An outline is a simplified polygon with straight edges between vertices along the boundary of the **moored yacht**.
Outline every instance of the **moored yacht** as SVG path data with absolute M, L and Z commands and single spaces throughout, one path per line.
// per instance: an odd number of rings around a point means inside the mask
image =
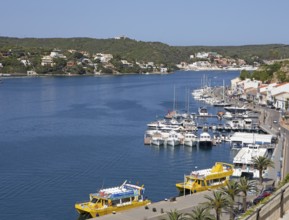
M 208 111 L 206 107 L 199 107 L 198 112 L 200 117 L 201 116 L 208 116 Z
M 222 117 L 223 118 L 228 120 L 233 118 L 233 116 L 231 112 L 225 112 Z
M 227 106 L 229 107 L 224 107 L 225 110 L 233 113 L 243 113 L 249 110 L 248 108 L 244 106 L 240 107 L 236 106 Z
M 184 145 L 189 146 L 193 146 L 197 144 L 197 136 L 195 134 L 191 133 L 186 133 L 184 136 Z
M 209 169 L 205 169 L 196 171 L 192 171 L 189 175 L 185 175 L 184 180 L 184 182 L 177 183 L 176 186 L 180 192 L 190 191 L 190 193 L 194 193 L 207 190 L 218 188 L 224 186 L 225 186 L 233 172 L 234 168 L 232 164 L 229 164 L 220 162 L 216 162 L 214 166 L 213 167 Z
M 200 134 L 199 141 L 199 146 L 206 146 L 211 147 L 212 145 L 212 140 L 211 135 L 207 132 L 203 132 Z
M 176 146 L 180 145 L 181 141 L 180 143 L 180 136 L 177 132 L 173 131 L 172 130 L 169 134 L 168 138 L 166 140 L 166 144 L 172 146 Z

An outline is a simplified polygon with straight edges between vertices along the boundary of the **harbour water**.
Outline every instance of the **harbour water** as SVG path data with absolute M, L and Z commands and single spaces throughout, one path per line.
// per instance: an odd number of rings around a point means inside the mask
M 231 79 L 239 75 L 239 72 L 204 71 L 192 72 L 187 71 L 168 75 L 133 75 L 113 77 L 57 77 L 17 78 L 4 79 L 0 89 L 0 219 L 42 220 L 59 219 L 69 220 L 79 218 L 74 208 L 75 202 L 86 201 L 89 193 L 94 192 L 103 187 L 119 185 L 125 180 L 145 185 L 147 197 L 153 201 L 157 201 L 174 196 L 178 194 L 175 183 L 183 180 L 183 175 L 193 170 L 211 167 L 217 161 L 232 162 L 232 154 L 228 144 L 222 144 L 210 149 L 199 149 L 195 147 L 162 147 L 144 146 L 143 137 L 147 123 L 163 116 L 173 108 L 173 96 L 175 87 L 176 101 L 176 109 L 181 110 L 185 109 L 187 97 L 187 91 L 200 88 L 202 76 L 206 74 L 212 86 L 223 86 L 223 79 L 228 86 Z M 190 104 L 190 111 L 195 113 L 201 104 L 191 99 Z M 208 105 L 208 112 L 214 114 L 219 110 Z

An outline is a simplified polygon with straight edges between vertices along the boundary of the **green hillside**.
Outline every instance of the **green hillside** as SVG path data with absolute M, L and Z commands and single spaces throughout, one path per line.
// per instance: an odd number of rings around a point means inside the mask
M 98 52 L 105 53 L 110 53 L 114 55 L 118 55 L 125 59 L 131 60 L 144 61 L 144 62 L 153 61 L 157 63 L 178 63 L 181 61 L 189 61 L 189 55 L 203 51 L 213 51 L 227 57 L 240 58 L 247 60 L 247 61 L 253 57 L 260 59 L 280 59 L 289 58 L 289 45 L 278 44 L 264 45 L 229 46 L 171 46 L 158 42 L 146 42 L 138 41 L 126 38 L 117 40 L 115 39 L 104 39 L 82 38 L 18 38 L 0 37 L 0 49 L 15 47 L 30 48 L 40 48 L 50 50 L 54 48 L 58 48 L 63 50 L 72 49 L 94 53 Z
M 157 63 L 176 63 L 182 60 L 186 59 L 185 54 L 182 53 L 180 49 L 162 43 L 156 42 L 144 42 L 132 40 L 127 38 L 118 40 L 114 39 L 103 39 L 81 38 L 40 38 L 42 39 L 34 38 L 14 38 L 0 37 L 0 48 L 22 47 L 23 48 L 37 48 L 50 49 L 57 48 L 63 50 L 73 49 L 81 51 L 87 51 L 91 53 L 95 53 L 99 52 L 104 53 L 108 53 L 121 56 L 123 59 L 145 61 L 143 62 L 153 61 Z

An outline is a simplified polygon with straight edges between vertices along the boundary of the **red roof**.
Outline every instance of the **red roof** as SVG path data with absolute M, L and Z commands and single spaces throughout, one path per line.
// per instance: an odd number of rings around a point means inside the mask
M 287 82 L 283 82 L 285 83 L 281 83 L 277 85 L 275 86 L 278 87 L 288 84 Z

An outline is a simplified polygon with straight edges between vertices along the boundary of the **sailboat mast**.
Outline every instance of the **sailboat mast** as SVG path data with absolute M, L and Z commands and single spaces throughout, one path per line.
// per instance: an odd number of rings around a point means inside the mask
M 175 84 L 174 86 L 174 91 L 173 104 L 173 110 L 174 112 L 176 107 L 175 104 L 176 100 L 174 99 L 176 99 L 175 94 Z

